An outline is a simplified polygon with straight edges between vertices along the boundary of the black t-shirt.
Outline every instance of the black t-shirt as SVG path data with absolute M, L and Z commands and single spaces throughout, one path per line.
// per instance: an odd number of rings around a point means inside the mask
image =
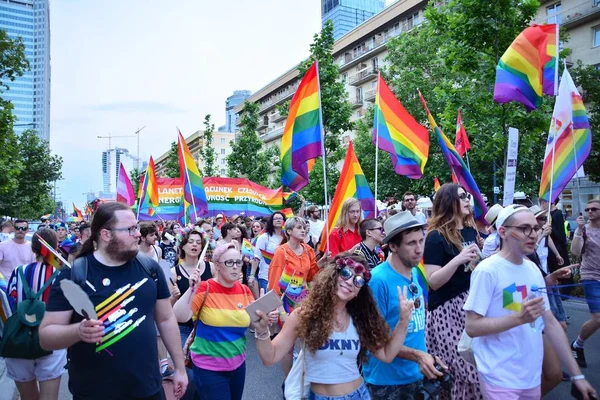
M 465 271 L 464 266 L 459 266 L 448 282 L 437 290 L 429 290 L 428 307 L 430 311 L 468 290 L 470 285 L 471 270 Z M 424 252 L 424 264 L 437 265 L 443 267 L 459 254 L 460 250 L 446 240 L 436 229 L 427 234 Z M 473 228 L 468 227 L 462 229 L 460 233 L 463 239 L 463 248 L 477 242 L 477 231 Z
M 88 273 L 87 280 L 96 288 L 96 292 L 84 284 L 83 289 L 88 295 L 95 306 L 98 318 L 105 323 L 105 334 L 100 345 L 78 342 L 70 348 L 69 389 L 76 398 L 88 400 L 123 399 L 142 398 L 152 396 L 161 390 L 162 378 L 159 369 L 157 350 L 157 335 L 155 326 L 154 311 L 156 300 L 169 298 L 170 294 L 161 268 L 157 266 L 158 278 L 156 282 L 135 259 L 117 267 L 109 267 L 102 264 L 92 255 L 88 255 Z M 54 282 L 46 308 L 48 312 L 73 310 L 60 288 L 60 280 L 71 278 L 71 269 L 65 268 Z M 80 315 L 73 312 L 73 321 L 78 322 L 82 319 Z
M 175 248 L 175 246 L 171 244 L 168 245 L 162 242 L 158 244 L 162 251 L 162 259 L 164 259 L 169 262 L 170 269 L 171 267 L 172 269 L 175 265 L 177 260 L 177 256 Z

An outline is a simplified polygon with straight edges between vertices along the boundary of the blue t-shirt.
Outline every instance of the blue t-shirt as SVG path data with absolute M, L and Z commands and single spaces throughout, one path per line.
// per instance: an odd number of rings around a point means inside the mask
M 400 317 L 397 287 L 398 285 L 401 289 L 412 282 L 394 270 L 387 260 L 372 270 L 372 276 L 369 285 L 382 316 L 393 331 Z M 390 364 L 383 363 L 369 353 L 369 362 L 363 365 L 363 375 L 367 383 L 375 385 L 401 385 L 413 383 L 423 378 L 419 370 L 419 366 L 416 362 L 396 357 Z M 425 333 L 426 324 L 423 291 L 418 282 L 416 268 L 412 268 L 412 281 L 418 286 L 418 295 L 413 295 L 407 287 L 407 299 L 421 297 L 421 304 L 419 308 L 414 310 L 404 343 L 407 347 L 426 352 Z

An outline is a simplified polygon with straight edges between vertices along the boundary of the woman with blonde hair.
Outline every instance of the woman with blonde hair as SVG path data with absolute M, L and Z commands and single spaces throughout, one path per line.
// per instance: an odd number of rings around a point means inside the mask
M 471 195 L 460 185 L 447 183 L 441 186 L 436 194 L 433 205 L 433 216 L 429 223 L 424 252 L 424 262 L 430 291 L 428 300 L 427 329 L 426 341 L 429 352 L 436 355 L 448 366 L 450 373 L 455 379 L 450 398 L 467 400 L 483 398 L 479 389 L 479 380 L 476 367 L 466 362 L 457 352 L 457 345 L 465 326 L 466 314 L 463 307 L 469 292 L 471 273 L 475 263 L 480 256 L 477 231 L 474 227 L 470 202 Z
M 303 342 L 305 378 L 311 385 L 311 399 L 371 399 L 360 373 L 357 361 L 365 362 L 368 351 L 380 360 L 389 363 L 396 357 L 403 344 L 414 307 L 412 301 L 406 301 L 406 291 L 402 294 L 398 288 L 400 319 L 392 333 L 379 312 L 375 301 L 367 284 L 370 278 L 370 273 L 366 267 L 366 261 L 363 256 L 346 252 L 340 254 L 318 274 L 306 299 L 299 308 L 292 312 L 282 330 L 272 342 L 268 327 L 269 319 L 264 313 L 256 312 L 262 318 L 252 325 L 255 327 L 256 347 L 264 365 L 270 366 L 278 362 L 291 352 L 298 337 Z
M 350 198 L 344 201 L 336 227 L 329 233 L 329 249 L 332 257 L 341 252 L 348 251 L 361 242 L 361 238 L 359 230 L 359 225 L 363 220 L 361 203 L 358 199 Z

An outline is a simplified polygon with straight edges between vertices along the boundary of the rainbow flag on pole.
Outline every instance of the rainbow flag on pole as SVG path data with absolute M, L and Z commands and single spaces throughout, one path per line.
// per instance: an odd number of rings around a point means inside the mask
M 140 209 L 145 210 L 154 207 L 158 207 L 159 203 L 158 192 L 158 187 L 155 170 L 155 164 L 153 159 L 151 155 L 149 162 L 143 182 L 142 192 L 138 209 L 138 216 Z
M 333 199 L 330 208 L 327 222 L 329 229 L 323 229 L 319 250 L 324 252 L 326 248 L 328 239 L 326 236 L 328 231 L 331 232 L 334 228 L 340 216 L 343 203 L 347 198 L 355 198 L 360 200 L 364 218 L 372 218 L 375 214 L 375 200 L 367 181 L 354 151 L 352 141 L 350 141 L 348 147 L 347 153 Z
M 81 219 L 82 221 L 83 219 L 83 215 L 80 209 L 78 209 L 75 205 L 73 201 L 73 206 L 74 212 L 76 217 Z
M 121 202 L 131 207 L 135 202 L 134 190 L 131 182 L 128 176 L 123 163 L 120 164 L 119 173 L 117 187 L 117 194 L 116 201 Z
M 592 140 L 590 125 L 582 99 L 566 67 L 563 72 L 555 105 L 545 153 L 540 189 L 539 198 L 552 202 L 558 197 L 564 188 L 577 172 L 589 155 L 591 150 Z
M 451 142 L 437 125 L 426 104 L 425 100 L 419 90 L 420 99 L 427 113 L 428 120 L 442 150 L 442 152 L 453 174 L 464 189 L 472 195 L 474 200 L 474 215 L 476 219 L 486 223 L 484 217 L 487 212 L 487 207 L 475 181 L 469 170 Z
M 41 238 L 41 236 L 36 234 L 38 239 L 42 245 L 40 249 L 40 254 L 44 259 L 45 263 L 52 266 L 57 270 L 62 270 L 67 265 L 70 269 L 70 264 L 54 249 L 46 241 Z
M 418 282 L 422 289 L 425 302 L 427 303 L 428 301 L 428 283 L 425 269 L 423 259 L 422 259 L 416 268 L 417 270 L 417 278 Z
M 306 73 L 290 103 L 288 115 L 283 134 L 281 148 L 282 183 L 294 191 L 298 191 L 308 184 L 308 176 L 315 159 L 323 154 L 323 132 L 320 99 L 320 92 L 318 66 L 316 60 Z
M 374 144 L 391 155 L 395 173 L 414 179 L 418 179 L 422 177 L 429 153 L 429 138 L 427 129 L 418 123 L 406 110 L 394 95 L 381 76 L 379 74 L 375 107 L 375 113 L 373 133 L 373 140 Z
M 183 182 L 183 186 L 184 198 L 191 208 L 187 214 L 195 217 L 194 223 L 201 216 L 207 214 L 208 210 L 208 204 L 201 176 L 196 163 L 182 134 L 178 130 L 178 147 L 180 171 Z
M 494 89 L 494 101 L 501 103 L 516 101 L 524 105 L 528 111 L 534 110 L 541 104 L 543 94 L 556 95 L 558 72 L 557 51 L 559 39 L 558 25 L 553 24 L 534 25 L 527 28 L 517 36 L 500 60 L 496 68 L 496 79 Z

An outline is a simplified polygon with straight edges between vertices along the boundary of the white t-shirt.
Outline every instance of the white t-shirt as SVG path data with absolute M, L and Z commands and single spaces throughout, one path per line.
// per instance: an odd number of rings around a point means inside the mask
M 316 245 L 317 242 L 319 242 L 325 222 L 324 221 L 319 219 L 315 221 L 311 219 L 309 219 L 309 234 L 313 239 L 313 243 Z
M 543 323 L 541 316 L 536 322 L 537 329 L 535 333 L 529 324 L 523 324 L 501 333 L 473 338 L 472 347 L 477 364 L 478 371 L 486 382 L 499 387 L 510 389 L 531 389 L 541 384 L 541 375 L 543 355 L 543 341 L 542 337 Z M 472 273 L 469 296 L 463 308 L 489 318 L 496 318 L 520 312 L 522 300 L 528 297 L 532 284 L 544 289 L 545 283 L 540 271 L 534 263 L 524 258 L 522 265 L 513 264 L 496 253 L 481 262 Z M 550 310 L 546 292 L 542 290 L 546 310 Z
M 544 272 L 548 274 L 548 258 L 549 252 L 548 239 L 546 236 L 542 241 L 538 243 L 538 248 L 537 246 L 536 252 L 540 260 L 541 267 Z
M 255 257 L 260 260 L 259 264 L 259 268 L 258 279 L 263 279 L 268 280 L 269 265 L 266 263 L 264 258 L 261 252 L 261 249 L 264 250 L 272 255 L 281 242 L 283 238 L 279 236 L 275 235 L 269 235 L 268 233 L 264 233 L 258 237 L 255 247 Z
M 414 216 L 419 222 L 419 223 L 423 224 L 427 223 L 426 215 L 421 212 L 417 211 Z
M 482 251 L 482 256 L 483 258 L 487 258 L 494 254 L 499 248 L 499 237 L 496 231 L 490 233 L 488 237 L 485 239 Z
M 26 265 L 36 261 L 36 257 L 31 248 L 31 245 L 28 241 L 21 244 L 14 242 L 14 239 L 0 243 L 0 273 L 2 273 L 6 279 L 10 279 L 12 272 L 20 265 Z

